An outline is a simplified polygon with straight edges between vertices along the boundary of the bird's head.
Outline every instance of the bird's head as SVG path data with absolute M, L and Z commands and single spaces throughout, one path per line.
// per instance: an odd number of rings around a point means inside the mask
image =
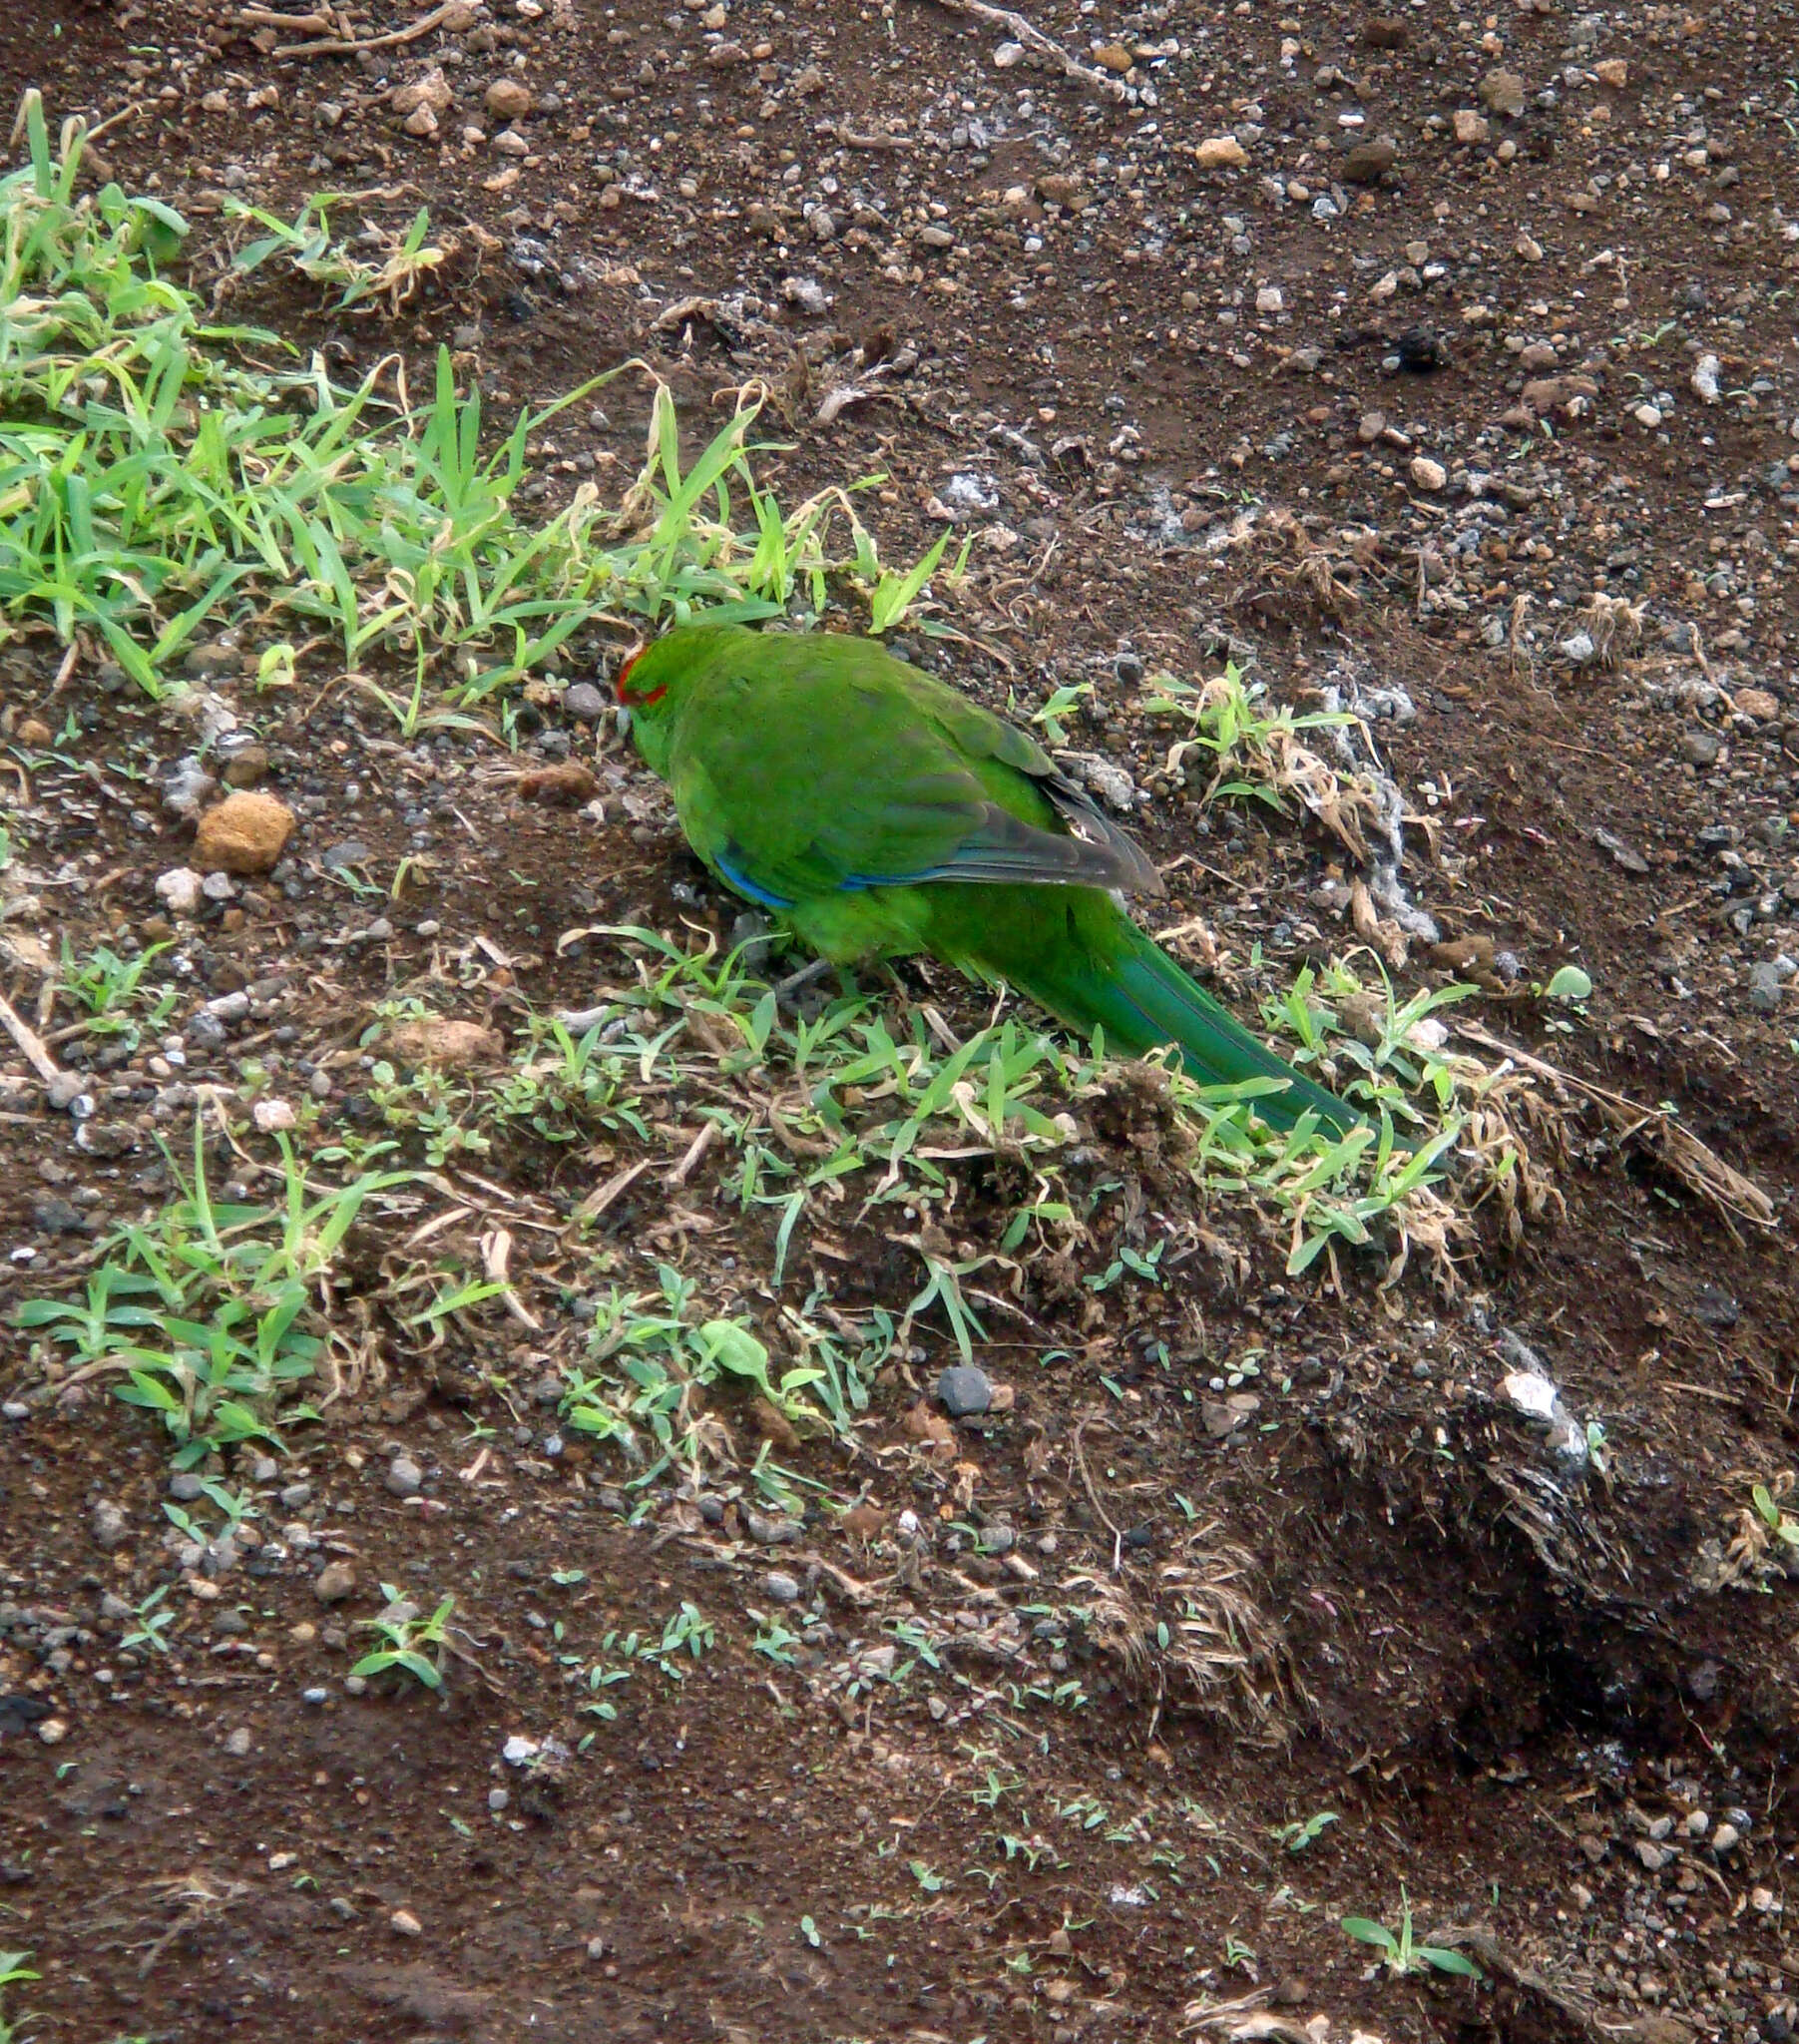
M 675 706 L 671 696 L 671 687 L 680 679 L 682 664 L 666 639 L 647 641 L 631 651 L 620 664 L 614 679 L 614 694 L 621 711 L 621 726 L 631 734 L 648 764 L 657 771 L 664 771 L 669 720 Z
M 653 649 L 654 642 L 643 642 L 631 650 L 622 661 L 614 680 L 615 699 L 622 708 L 633 711 L 647 709 L 662 698 L 667 688 L 666 680 L 659 684 L 652 681 L 649 687 L 635 675 L 641 664 Z

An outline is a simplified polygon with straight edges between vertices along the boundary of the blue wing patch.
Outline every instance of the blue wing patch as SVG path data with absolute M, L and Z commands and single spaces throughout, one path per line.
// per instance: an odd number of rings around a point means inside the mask
M 714 863 L 730 885 L 747 898 L 765 907 L 782 908 L 794 905 L 792 900 L 757 884 L 741 871 L 729 854 L 735 847 L 714 853 Z

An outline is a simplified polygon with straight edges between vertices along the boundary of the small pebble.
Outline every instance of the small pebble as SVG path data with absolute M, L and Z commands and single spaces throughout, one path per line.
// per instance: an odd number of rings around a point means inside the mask
M 976 1366 L 964 1364 L 947 1367 L 940 1375 L 936 1389 L 937 1397 L 952 1418 L 982 1415 L 990 1409 L 993 1401 L 992 1385 L 985 1372 Z
M 385 1485 L 389 1492 L 397 1497 L 406 1498 L 417 1494 L 422 1486 L 423 1474 L 418 1464 L 409 1457 L 402 1455 L 394 1458 L 386 1472 Z
M 347 1598 L 356 1588 L 356 1573 L 352 1564 L 344 1560 L 336 1560 L 327 1564 L 313 1581 L 314 1596 L 322 1604 L 336 1604 Z

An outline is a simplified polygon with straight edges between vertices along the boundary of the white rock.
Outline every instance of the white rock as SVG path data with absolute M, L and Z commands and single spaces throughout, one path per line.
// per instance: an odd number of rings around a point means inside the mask
M 198 873 L 184 866 L 168 870 L 158 877 L 154 886 L 155 893 L 176 916 L 191 916 L 198 910 L 203 896 L 203 877 Z
M 1633 408 L 1632 416 L 1637 423 L 1646 429 L 1658 428 L 1662 422 L 1662 415 L 1658 407 L 1651 403 L 1645 402 Z
M 293 1130 L 296 1125 L 295 1111 L 288 1102 L 275 1098 L 257 1100 L 252 1107 L 252 1117 L 256 1127 L 263 1135 Z
M 1022 62 L 1026 54 L 1024 47 L 1017 42 L 1009 41 L 1001 44 L 994 50 L 993 59 L 995 67 L 1002 70 L 1012 69 Z
M 1257 291 L 1255 306 L 1257 312 L 1263 314 L 1278 313 L 1284 309 L 1284 297 L 1281 289 L 1277 286 L 1265 286 Z
M 1502 1381 L 1501 1389 L 1519 1411 L 1531 1417 L 1546 1421 L 1557 1415 L 1559 1395 L 1556 1385 L 1548 1378 L 1533 1372 L 1513 1370 Z
M 1410 466 L 1412 481 L 1419 490 L 1428 493 L 1440 492 L 1446 487 L 1448 476 L 1444 466 L 1431 458 L 1421 455 L 1414 458 Z

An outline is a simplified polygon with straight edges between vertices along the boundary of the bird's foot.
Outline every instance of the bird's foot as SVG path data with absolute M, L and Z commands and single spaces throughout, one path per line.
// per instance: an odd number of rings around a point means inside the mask
M 804 966 L 774 984 L 773 989 L 778 1005 L 789 1005 L 796 995 L 819 981 L 834 968 L 829 960 L 816 956 Z

